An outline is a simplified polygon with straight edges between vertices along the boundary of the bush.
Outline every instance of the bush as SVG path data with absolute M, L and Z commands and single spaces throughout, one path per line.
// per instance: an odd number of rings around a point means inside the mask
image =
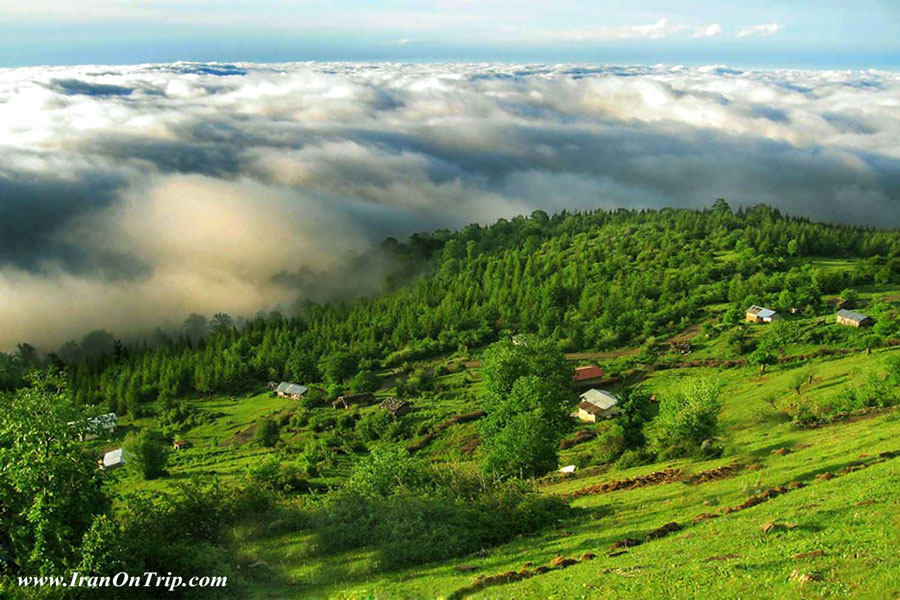
M 486 479 L 477 473 L 448 468 L 433 470 L 422 460 L 401 450 L 377 450 L 356 465 L 346 487 L 326 495 L 310 521 L 316 531 L 317 547 L 321 552 L 337 552 L 355 548 L 372 547 L 378 551 L 378 562 L 389 568 L 394 568 L 458 556 L 508 541 L 519 534 L 538 530 L 567 515 L 568 505 L 557 497 L 543 496 L 531 485 L 519 480 Z
M 350 379 L 350 388 L 353 393 L 361 393 L 365 392 L 372 393 L 378 389 L 379 383 L 378 377 L 370 370 L 364 370 L 359 372 Z
M 614 465 L 617 470 L 624 470 L 653 463 L 655 459 L 655 457 L 644 449 L 626 450 L 619 458 Z

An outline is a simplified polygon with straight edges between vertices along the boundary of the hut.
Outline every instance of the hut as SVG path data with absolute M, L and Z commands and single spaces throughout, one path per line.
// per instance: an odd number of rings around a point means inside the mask
M 123 448 L 119 448 L 105 453 L 101 461 L 101 468 L 104 470 L 113 470 L 125 465 L 127 460 L 127 453 Z
M 841 309 L 836 314 L 836 323 L 859 328 L 860 327 L 871 325 L 874 321 L 872 317 L 856 312 L 844 309 Z
M 770 323 L 782 318 L 776 311 L 756 305 L 753 305 L 746 310 L 745 316 L 748 323 Z
M 409 403 L 403 400 L 392 397 L 385 399 L 380 405 L 380 408 L 388 412 L 395 417 L 401 416 L 409 412 L 410 408 L 411 408 Z
M 307 392 L 309 388 L 306 386 L 289 382 L 282 382 L 276 387 L 275 392 L 278 397 L 296 399 L 302 398 Z
M 365 406 L 375 402 L 375 396 L 371 393 L 360 393 L 356 394 L 350 394 L 339 396 L 336 400 L 332 402 L 332 406 L 336 409 L 340 408 L 347 409 L 354 405 Z

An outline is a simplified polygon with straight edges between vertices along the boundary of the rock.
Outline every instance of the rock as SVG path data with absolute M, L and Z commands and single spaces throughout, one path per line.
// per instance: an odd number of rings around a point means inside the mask
M 646 534 L 646 540 L 651 540 L 660 538 L 670 534 L 670 533 L 681 530 L 681 526 L 675 522 L 671 522 L 651 531 Z
M 800 527 L 799 523 L 791 522 L 787 522 L 782 525 L 786 529 L 794 529 Z
M 814 581 L 821 581 L 823 578 L 821 574 L 813 572 L 803 572 L 798 570 L 794 570 L 791 574 L 790 578 L 795 581 L 803 583 Z
M 615 542 L 612 546 L 613 550 L 632 547 L 642 544 L 643 542 L 642 540 L 631 538 L 626 538 Z
M 478 567 L 471 565 L 464 564 L 462 565 L 456 565 L 453 569 L 459 572 L 470 572 L 474 571 L 478 569 Z
M 786 448 L 783 447 L 772 451 L 771 454 L 778 456 L 783 456 L 791 452 L 790 451 L 790 450 Z
M 594 560 L 596 558 L 596 554 L 589 552 L 582 555 L 581 560 L 584 561 Z
M 792 560 L 797 560 L 807 558 L 817 558 L 825 555 L 824 550 L 818 549 L 820 550 L 816 550 L 807 552 L 798 553 L 792 556 Z
M 794 490 L 802 488 L 805 484 L 799 480 L 795 480 L 790 482 L 787 486 L 788 491 L 789 490 Z
M 534 565 L 534 563 L 530 561 L 528 562 L 527 562 L 523 565 L 523 569 L 532 568 Z
M 765 522 L 761 527 L 762 533 L 767 534 L 775 528 L 775 524 L 771 522 Z
M 551 560 L 550 564 L 555 567 L 565 567 L 570 566 L 577 563 L 578 561 L 574 559 L 570 558 L 565 558 L 559 555 L 558 555 L 553 559 Z
M 709 519 L 718 518 L 720 515 L 713 513 L 701 513 L 694 517 L 692 521 L 695 524 Z
M 825 472 L 820 474 L 815 477 L 818 480 L 829 480 L 835 477 L 834 476 L 833 474 L 829 472 Z

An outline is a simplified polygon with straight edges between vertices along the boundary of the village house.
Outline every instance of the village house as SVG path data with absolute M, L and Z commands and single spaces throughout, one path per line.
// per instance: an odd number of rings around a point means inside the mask
M 173 443 L 173 450 L 178 450 L 190 447 L 191 443 L 186 440 L 175 440 Z
M 282 382 L 276 387 L 275 392 L 278 397 L 296 399 L 302 398 L 307 392 L 309 388 L 305 386 L 294 383 L 286 382 Z
M 573 376 L 573 383 L 577 386 L 587 386 L 599 382 L 604 376 L 604 372 L 601 367 L 595 365 L 576 367 Z
M 756 305 L 753 305 L 748 308 L 745 314 L 747 323 L 770 323 L 782 318 L 776 311 Z
M 78 433 L 79 440 L 85 441 L 95 439 L 101 434 L 111 434 L 116 431 L 118 419 L 116 413 L 108 413 L 87 419 L 84 430 Z M 73 428 L 77 423 L 69 421 L 68 425 Z
M 332 406 L 336 409 L 340 408 L 347 409 L 354 405 L 365 406 L 375 402 L 375 396 L 371 393 L 360 393 L 356 394 L 350 394 L 339 396 L 336 400 L 332 402 Z
M 581 401 L 578 406 L 578 411 L 577 415 L 579 419 L 589 422 L 595 422 L 599 419 L 607 419 L 615 417 L 619 415 L 620 411 L 617 406 L 620 400 L 616 395 L 608 391 L 595 389 L 593 388 L 580 395 Z
M 841 309 L 836 314 L 836 323 L 838 324 L 856 327 L 861 327 L 871 325 L 874 321 L 872 317 L 856 312 L 844 309 Z
M 385 400 L 380 404 L 380 408 L 388 412 L 395 417 L 401 416 L 409 412 L 410 408 L 410 404 L 407 402 L 398 398 L 390 397 Z
M 113 470 L 123 466 L 126 464 L 127 454 L 125 450 L 120 448 L 105 453 L 101 461 L 101 468 L 104 470 Z

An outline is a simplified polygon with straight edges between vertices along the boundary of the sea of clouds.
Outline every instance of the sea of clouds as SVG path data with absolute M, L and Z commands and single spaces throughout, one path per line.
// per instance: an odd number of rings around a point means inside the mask
M 106 328 L 123 337 L 178 323 L 190 312 L 244 315 L 291 302 L 299 295 L 320 299 L 377 288 L 380 272 L 353 272 L 349 260 L 386 237 L 545 210 L 678 206 L 703 207 L 724 196 L 733 206 L 766 203 L 818 220 L 891 227 L 900 225 L 900 74 L 875 71 L 747 71 L 729 68 L 307 63 L 265 65 L 176 63 L 151 65 L 0 69 L 0 350 L 25 340 L 49 350 L 92 329 Z

